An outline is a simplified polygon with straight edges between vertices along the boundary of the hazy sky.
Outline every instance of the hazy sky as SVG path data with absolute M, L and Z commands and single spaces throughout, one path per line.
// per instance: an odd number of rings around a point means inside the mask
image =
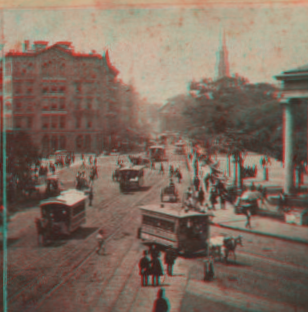
M 206 77 L 215 78 L 217 62 L 216 55 L 220 46 L 220 30 L 225 30 L 229 55 L 230 70 L 231 74 L 237 73 L 248 78 L 252 82 L 275 82 L 273 76 L 285 70 L 308 63 L 308 6 L 262 7 L 213 7 L 202 8 L 132 9 L 101 10 L 97 9 L 39 9 L 5 10 L 4 15 L 4 34 L 6 43 L 5 50 L 14 49 L 21 49 L 21 43 L 28 38 L 32 42 L 36 40 L 46 40 L 52 44 L 58 41 L 72 41 L 76 51 L 87 52 L 94 50 L 100 53 L 108 47 L 111 60 L 120 72 L 119 77 L 126 83 L 132 82 L 141 95 L 151 102 L 164 103 L 167 98 L 186 91 L 189 81 Z

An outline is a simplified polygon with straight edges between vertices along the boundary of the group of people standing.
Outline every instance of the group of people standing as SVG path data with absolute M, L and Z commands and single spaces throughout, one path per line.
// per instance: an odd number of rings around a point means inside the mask
M 141 279 L 141 286 L 149 286 L 149 276 L 152 276 L 152 286 L 160 286 L 160 277 L 164 275 L 164 269 L 160 258 L 161 254 L 160 250 L 158 250 L 156 245 L 151 245 L 150 249 L 143 252 L 143 256 L 139 262 L 139 266 Z M 172 277 L 173 273 L 173 266 L 177 257 L 176 251 L 170 246 L 165 252 L 165 256 L 164 261 L 167 266 L 167 274 Z M 150 253 L 150 258 L 149 256 Z

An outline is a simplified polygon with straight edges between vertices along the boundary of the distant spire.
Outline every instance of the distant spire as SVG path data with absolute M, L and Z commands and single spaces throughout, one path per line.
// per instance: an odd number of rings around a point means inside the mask
M 226 45 L 225 31 L 223 30 L 220 35 L 221 41 L 221 46 L 220 50 L 217 54 L 218 58 L 218 72 L 217 79 L 220 79 L 224 77 L 229 77 L 230 75 L 228 57 L 228 53 Z

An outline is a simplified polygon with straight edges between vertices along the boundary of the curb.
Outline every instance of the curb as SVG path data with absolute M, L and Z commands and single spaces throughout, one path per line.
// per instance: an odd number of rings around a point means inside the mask
M 211 225 L 213 226 L 226 228 L 244 232 L 258 235 L 263 236 L 281 239 L 282 240 L 293 242 L 304 244 L 308 245 L 308 240 L 303 239 L 299 238 L 294 238 L 282 235 L 274 234 L 270 233 L 266 233 L 259 231 L 254 230 L 250 230 L 243 228 L 228 225 L 219 223 L 213 223 L 212 221 Z

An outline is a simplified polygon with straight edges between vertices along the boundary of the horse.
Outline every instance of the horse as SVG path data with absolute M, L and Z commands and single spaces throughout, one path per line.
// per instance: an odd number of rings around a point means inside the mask
M 234 257 L 234 261 L 236 261 L 236 256 L 235 252 L 237 245 L 243 246 L 242 241 L 242 236 L 240 235 L 236 237 L 229 237 L 224 239 L 223 251 L 224 253 L 224 261 L 226 262 L 228 261 L 228 257 L 230 253 L 233 253 Z

